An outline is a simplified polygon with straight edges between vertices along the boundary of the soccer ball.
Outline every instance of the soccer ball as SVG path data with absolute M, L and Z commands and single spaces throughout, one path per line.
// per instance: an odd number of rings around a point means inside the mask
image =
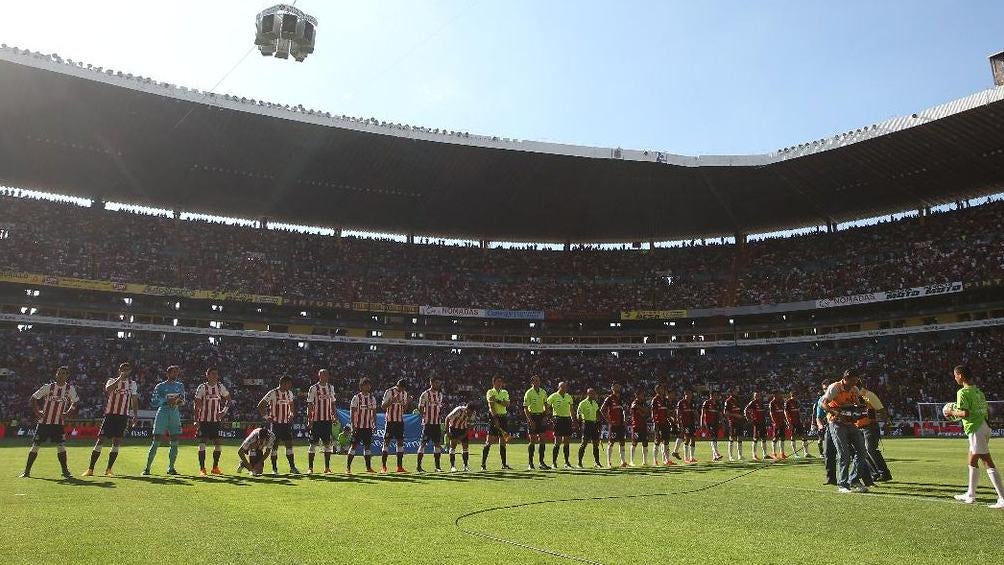
M 943 405 L 942 413 L 948 420 L 952 421 L 956 421 L 959 419 L 956 417 L 949 414 L 956 409 L 956 405 L 954 402 L 950 402 Z

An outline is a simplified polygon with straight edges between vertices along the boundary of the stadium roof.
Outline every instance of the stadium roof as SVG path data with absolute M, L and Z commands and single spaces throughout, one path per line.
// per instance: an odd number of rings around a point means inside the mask
M 1004 178 L 1004 88 L 993 88 L 925 111 L 763 155 L 690 157 L 660 152 L 587 147 L 502 139 L 339 117 L 199 92 L 36 54 L 0 50 L 0 184 L 155 207 L 302 224 L 434 236 L 513 241 L 593 242 L 656 241 L 761 232 L 837 222 L 930 206 L 1000 191 Z

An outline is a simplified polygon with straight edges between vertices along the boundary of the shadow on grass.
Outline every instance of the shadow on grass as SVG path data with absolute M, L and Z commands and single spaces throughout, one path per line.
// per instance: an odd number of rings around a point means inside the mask
M 89 481 L 76 478 L 60 478 L 34 477 L 30 478 L 68 486 L 87 486 L 103 488 L 115 488 L 114 482 L 110 481 Z
M 141 476 L 117 475 L 116 478 L 122 480 L 141 482 L 152 484 L 174 486 L 193 486 L 192 483 L 187 480 L 171 476 L 165 477 L 139 475 Z

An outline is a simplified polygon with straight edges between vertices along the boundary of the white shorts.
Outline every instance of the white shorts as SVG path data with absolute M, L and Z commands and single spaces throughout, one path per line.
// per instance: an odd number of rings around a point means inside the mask
M 972 433 L 968 434 L 969 444 L 969 453 L 978 455 L 989 454 L 989 443 L 991 436 L 991 429 L 985 421 Z

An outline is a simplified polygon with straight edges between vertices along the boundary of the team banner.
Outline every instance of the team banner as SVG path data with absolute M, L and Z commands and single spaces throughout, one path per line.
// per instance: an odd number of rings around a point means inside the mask
M 620 314 L 620 320 L 664 320 L 686 318 L 688 315 L 688 310 L 684 309 L 679 309 L 675 310 L 645 310 L 623 311 Z
M 246 302 L 278 305 L 283 304 L 283 297 L 236 292 L 226 292 L 188 289 L 168 286 L 93 280 L 68 277 L 52 276 L 33 273 L 2 271 L 0 275 L 0 282 L 7 282 L 83 290 L 137 294 L 211 300 Z
M 410 413 L 404 415 L 404 426 L 405 448 L 407 453 L 417 453 L 418 447 L 421 439 L 422 431 L 421 419 L 419 415 Z M 373 444 L 372 449 L 374 453 L 382 450 L 384 443 L 385 421 L 385 413 L 376 413 L 376 427 L 373 431 Z M 350 414 L 349 410 L 337 409 L 337 415 L 340 423 L 343 427 L 351 425 Z M 393 444 L 389 450 L 392 454 L 394 450 Z
M 480 318 L 503 319 L 526 320 L 545 320 L 545 312 L 533 310 L 507 310 L 472 308 L 447 307 L 437 306 L 421 306 L 418 312 L 422 315 L 451 317 L 460 318 Z
M 963 292 L 963 282 L 952 282 L 950 283 L 941 283 L 918 287 L 888 291 L 860 294 L 841 297 L 822 299 L 816 301 L 816 308 L 827 308 L 881 302 L 917 298 Z

